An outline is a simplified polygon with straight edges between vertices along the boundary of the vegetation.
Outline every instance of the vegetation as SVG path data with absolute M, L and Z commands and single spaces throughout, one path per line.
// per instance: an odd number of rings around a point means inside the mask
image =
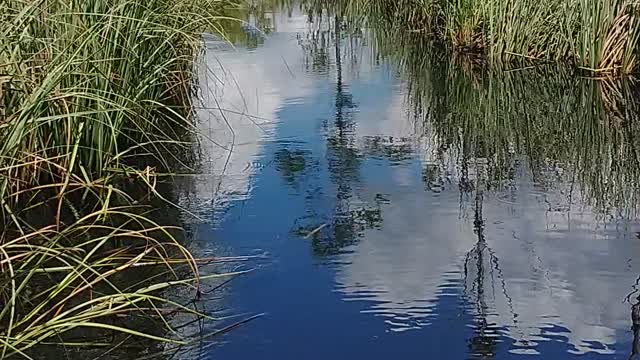
M 383 27 L 399 36 L 408 32 L 421 32 L 432 40 L 445 44 L 455 51 L 482 53 L 494 62 L 531 61 L 569 62 L 588 72 L 628 74 L 638 68 L 637 56 L 640 32 L 640 12 L 637 2 L 626 0 L 513 0 L 509 1 L 493 0 L 382 0 L 378 1 L 362 0 L 346 1 L 350 14 Z
M 112 351 L 115 344 L 123 345 L 131 337 L 182 346 L 188 342 L 171 324 L 175 315 L 212 318 L 196 311 L 192 307 L 164 295 L 167 288 L 185 288 L 189 301 L 201 295 L 201 282 L 234 274 L 199 275 L 198 266 L 225 259 L 195 259 L 179 240 L 181 232 L 175 220 L 162 220 L 154 210 L 154 202 L 170 200 L 161 188 L 161 174 L 187 166 L 186 157 L 172 154 L 188 153 L 193 137 L 191 102 L 194 60 L 201 46 L 200 31 L 222 32 L 224 10 L 230 5 L 221 0 L 82 0 L 0 0 L 0 111 L 0 263 L 0 358 L 15 356 L 27 358 L 42 356 L 35 348 L 48 344 L 55 347 L 102 346 Z
M 235 273 L 200 274 L 201 266 L 242 259 L 194 258 L 185 245 L 175 214 L 158 214 L 157 204 L 170 202 L 171 194 L 163 189 L 163 176 L 190 166 L 189 154 L 195 137 L 192 116 L 194 61 L 201 47 L 201 31 L 223 33 L 231 5 L 222 0 L 35 0 L 0 0 L 0 164 L 0 357 L 39 357 L 42 346 L 103 348 L 102 354 L 117 354 L 117 348 L 129 348 L 131 338 L 178 346 L 190 343 L 175 319 L 218 319 L 189 305 L 203 294 L 203 283 L 216 285 Z M 321 61 L 336 51 L 336 115 L 327 141 L 332 173 L 349 175 L 332 178 L 339 191 L 339 200 L 351 191 L 349 176 L 356 176 L 358 160 L 350 146 L 352 98 L 342 83 L 341 61 L 343 17 L 367 22 L 379 53 L 396 59 L 410 80 L 408 96 L 418 126 L 434 131 L 441 150 L 454 152 L 467 165 L 474 159 L 487 159 L 492 187 L 508 183 L 518 154 L 525 154 L 534 171 L 557 171 L 557 159 L 570 168 L 576 182 L 604 208 L 622 203 L 636 204 L 636 180 L 640 174 L 636 136 L 632 123 L 638 113 L 632 83 L 575 79 L 573 73 L 528 69 L 511 72 L 475 68 L 477 63 L 452 59 L 435 44 L 445 44 L 456 53 L 485 53 L 491 61 L 570 61 L 580 68 L 595 72 L 629 73 L 636 70 L 639 29 L 636 2 L 617 0 L 482 1 L 478 0 L 309 0 L 305 2 L 310 16 L 328 11 L 336 46 L 330 50 L 328 40 L 314 50 Z M 360 227 L 379 223 L 379 209 L 350 209 L 340 200 L 333 211 L 347 220 L 327 225 L 328 230 L 352 240 Z M 284 150 L 277 154 L 277 167 L 292 184 L 307 165 L 304 153 Z M 316 251 L 330 254 L 344 244 L 319 243 Z M 275 0 L 269 6 L 292 6 L 289 0 Z M 304 232 L 317 236 L 317 223 Z M 371 152 L 380 151 L 380 144 L 368 143 Z M 250 35 L 257 46 L 260 36 Z

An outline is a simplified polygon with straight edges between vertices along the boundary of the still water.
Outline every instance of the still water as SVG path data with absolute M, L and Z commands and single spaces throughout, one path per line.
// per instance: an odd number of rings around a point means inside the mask
M 437 58 L 418 46 L 411 53 L 387 51 L 365 34 L 347 37 L 333 19 L 310 22 L 306 14 L 296 11 L 268 13 L 269 35 L 247 34 L 252 40 L 233 47 L 209 38 L 201 72 L 200 130 L 206 138 L 201 147 L 201 175 L 186 180 L 178 186 L 180 204 L 194 216 L 188 215 L 196 254 L 261 255 L 238 268 L 255 270 L 227 284 L 215 305 L 229 314 L 265 314 L 197 352 L 199 359 L 374 359 L 407 358 L 450 359 L 539 357 L 546 359 L 627 359 L 633 352 L 632 306 L 640 301 L 640 224 L 635 213 L 638 160 L 633 107 L 624 100 L 633 95 L 628 84 L 599 82 L 541 69 L 489 72 Z

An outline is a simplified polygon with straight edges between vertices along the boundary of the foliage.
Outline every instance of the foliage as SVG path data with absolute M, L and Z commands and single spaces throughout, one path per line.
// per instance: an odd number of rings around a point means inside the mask
M 180 240 L 176 220 L 157 222 L 147 205 L 154 199 L 167 200 L 157 184 L 159 172 L 185 166 L 183 153 L 189 151 L 193 136 L 191 103 L 194 60 L 200 50 L 202 30 L 222 34 L 228 2 L 220 0 L 84 0 L 0 0 L 0 149 L 0 358 L 16 355 L 28 358 L 38 354 L 35 348 L 44 344 L 68 346 L 113 346 L 104 340 L 107 333 L 180 345 L 186 342 L 170 324 L 174 314 L 190 314 L 197 318 L 210 317 L 163 295 L 168 288 L 181 287 L 192 292 L 191 299 L 200 295 L 199 284 L 208 278 L 225 277 L 233 274 L 199 275 L 198 265 L 225 259 L 194 259 Z M 140 317 L 154 325 L 138 327 Z
M 466 52 L 482 52 L 495 62 L 509 62 L 525 60 L 539 60 L 570 63 L 587 71 L 629 74 L 638 68 L 637 55 L 640 33 L 639 10 L 637 2 L 626 0 L 487 0 L 382 0 L 378 1 L 362 0 L 345 0 L 353 18 L 366 19 L 372 27 L 381 26 L 400 37 L 407 32 L 424 32 L 429 37 L 446 44 L 455 50 Z

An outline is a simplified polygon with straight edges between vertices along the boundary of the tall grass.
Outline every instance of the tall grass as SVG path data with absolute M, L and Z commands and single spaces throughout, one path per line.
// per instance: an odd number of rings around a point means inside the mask
M 524 60 L 539 60 L 568 63 L 591 72 L 625 74 L 635 71 L 638 67 L 637 59 L 640 31 L 640 9 L 637 2 L 629 0 L 467 0 L 407 0 L 395 1 L 345 0 L 354 18 L 365 18 L 372 24 L 385 24 L 387 31 L 398 33 L 422 30 L 431 38 L 441 42 L 456 50 L 482 52 L 495 62 L 508 62 Z
M 475 50 L 480 48 L 484 45 L 482 36 L 483 4 L 482 0 L 451 0 L 442 5 L 444 14 L 446 14 L 443 27 L 446 35 L 445 37 L 456 49 L 465 48 L 469 50 Z
M 101 176 L 103 170 L 117 165 L 136 148 L 144 148 L 143 143 L 155 150 L 162 142 L 176 139 L 175 133 L 163 124 L 168 121 L 175 129 L 188 128 L 189 91 L 191 64 L 199 45 L 198 30 L 208 27 L 215 29 L 216 10 L 221 2 L 208 0 L 188 1 L 37 1 L 3 0 L 3 27 L 0 36 L 0 60 L 3 77 L 2 91 L 3 111 L 2 128 L 1 167 L 10 169 L 1 189 L 9 190 L 16 181 L 38 178 L 44 171 L 50 175 L 56 172 L 36 160 L 58 158 L 57 163 L 73 170 L 83 169 Z M 29 161 L 38 163 L 27 176 L 19 165 Z
M 520 56 L 557 61 L 570 60 L 580 67 L 591 71 L 629 73 L 637 68 L 636 57 L 640 32 L 639 17 L 639 8 L 636 2 L 625 0 L 609 0 L 605 1 L 587 0 L 562 1 L 556 0 L 531 1 L 519 0 L 504 2 L 492 1 L 488 9 L 488 18 L 487 37 L 491 43 L 490 53 L 492 57 L 509 59 L 515 56 Z
M 227 2 L 220 0 L 34 0 L 0 0 L 0 179 L 0 358 L 16 355 L 28 358 L 38 355 L 37 346 L 47 344 L 70 346 L 96 345 L 106 332 L 175 344 L 185 344 L 170 325 L 170 314 L 185 313 L 203 317 L 190 307 L 163 296 L 165 288 L 184 286 L 197 296 L 199 283 L 207 278 L 198 273 L 198 264 L 219 259 L 194 259 L 178 239 L 175 218 L 169 222 L 156 222 L 144 204 L 155 198 L 167 200 L 157 187 L 158 173 L 181 167 L 193 135 L 191 101 L 193 80 L 192 67 L 201 45 L 200 33 L 205 30 L 221 34 Z M 134 325 L 140 316 L 156 324 L 144 331 Z M 134 276 L 143 269 L 149 269 L 144 276 Z

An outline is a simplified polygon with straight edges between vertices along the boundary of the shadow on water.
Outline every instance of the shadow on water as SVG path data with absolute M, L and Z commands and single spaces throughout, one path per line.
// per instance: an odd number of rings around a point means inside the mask
M 408 102 L 413 105 L 416 126 L 423 128 L 422 133 L 435 138 L 440 149 L 446 149 L 463 162 L 462 154 L 469 153 L 476 157 L 488 157 L 488 188 L 499 189 L 508 183 L 515 167 L 525 156 L 535 181 L 550 189 L 563 182 L 571 186 L 572 195 L 578 196 L 602 210 L 618 208 L 631 211 L 637 206 L 637 183 L 640 167 L 638 152 L 638 103 L 635 99 L 637 92 L 634 80 L 584 79 L 558 69 L 533 68 L 508 71 L 482 70 L 478 72 L 471 72 L 452 61 L 447 68 L 431 67 L 410 68 Z M 434 83 L 422 84 L 423 79 L 435 79 Z

